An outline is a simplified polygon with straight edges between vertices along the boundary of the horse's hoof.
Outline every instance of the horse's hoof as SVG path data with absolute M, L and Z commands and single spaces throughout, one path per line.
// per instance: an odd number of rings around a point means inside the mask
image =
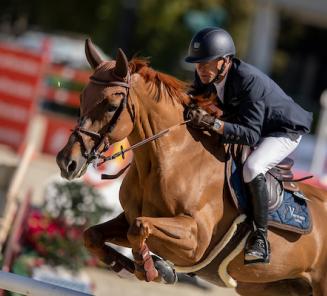
M 138 280 L 143 281 L 147 281 L 145 272 L 143 271 L 145 270 L 140 271 L 142 270 L 135 270 L 134 273 L 135 276 Z

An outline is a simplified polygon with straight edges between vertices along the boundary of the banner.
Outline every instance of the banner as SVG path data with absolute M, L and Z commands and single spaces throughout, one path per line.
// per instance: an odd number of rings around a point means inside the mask
M 51 101 L 59 104 L 77 108 L 79 107 L 80 94 L 83 89 L 88 82 L 91 72 L 87 70 L 74 69 L 68 66 L 60 65 L 56 65 L 52 64 L 48 69 L 46 76 L 47 84 L 42 95 L 42 99 L 45 101 Z
M 53 115 L 48 115 L 44 118 L 46 118 L 46 124 L 47 124 L 43 147 L 42 152 L 45 153 L 55 155 L 65 146 L 71 133 L 71 129 L 75 127 L 76 121 L 62 117 Z
M 27 51 L 26 49 L 17 47 L 4 43 L 0 43 L 0 143 L 8 145 L 17 150 L 23 144 L 30 118 L 36 107 L 37 99 L 40 91 L 44 69 L 48 59 L 49 46 L 48 41 L 44 41 L 42 53 L 38 54 L 34 52 Z

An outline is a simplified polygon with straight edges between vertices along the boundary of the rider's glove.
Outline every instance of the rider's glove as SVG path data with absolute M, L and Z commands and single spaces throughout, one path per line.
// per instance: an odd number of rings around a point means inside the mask
M 185 118 L 190 121 L 189 123 L 192 127 L 200 129 L 211 129 L 213 126 L 216 118 L 214 116 L 210 115 L 205 111 L 203 109 L 198 108 L 194 108 L 187 110 Z

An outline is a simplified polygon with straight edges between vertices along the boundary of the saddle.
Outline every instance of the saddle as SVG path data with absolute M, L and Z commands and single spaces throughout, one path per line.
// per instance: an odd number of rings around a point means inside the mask
M 311 231 L 311 217 L 306 202 L 308 200 L 301 191 L 297 183 L 298 182 L 311 177 L 311 176 L 296 180 L 292 171 L 294 162 L 291 158 L 286 158 L 266 173 L 266 183 L 269 194 L 268 211 L 268 225 L 287 230 L 303 234 Z M 229 145 L 229 158 L 226 164 L 226 173 L 227 181 L 231 195 L 235 205 L 240 213 L 251 213 L 251 206 L 248 199 L 243 181 L 242 171 L 243 165 L 247 158 L 251 154 L 251 150 L 248 146 L 236 145 Z
M 283 191 L 286 190 L 293 192 L 299 192 L 300 190 L 296 179 L 294 182 L 294 175 L 292 169 L 295 161 L 288 157 L 287 157 L 266 173 L 266 181 L 267 187 L 269 194 L 269 204 L 268 209 L 273 210 L 281 205 L 283 195 Z M 236 151 L 236 155 L 233 155 L 233 157 L 237 162 L 237 154 L 241 154 L 241 166 L 244 163 L 251 153 L 250 147 L 244 146 L 239 146 L 240 151 Z

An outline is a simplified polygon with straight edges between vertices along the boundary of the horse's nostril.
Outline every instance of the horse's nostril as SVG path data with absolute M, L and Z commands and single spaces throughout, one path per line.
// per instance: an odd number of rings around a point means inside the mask
M 77 165 L 76 161 L 73 160 L 72 159 L 68 165 L 67 169 L 69 173 L 70 173 L 74 172 L 77 166 Z

